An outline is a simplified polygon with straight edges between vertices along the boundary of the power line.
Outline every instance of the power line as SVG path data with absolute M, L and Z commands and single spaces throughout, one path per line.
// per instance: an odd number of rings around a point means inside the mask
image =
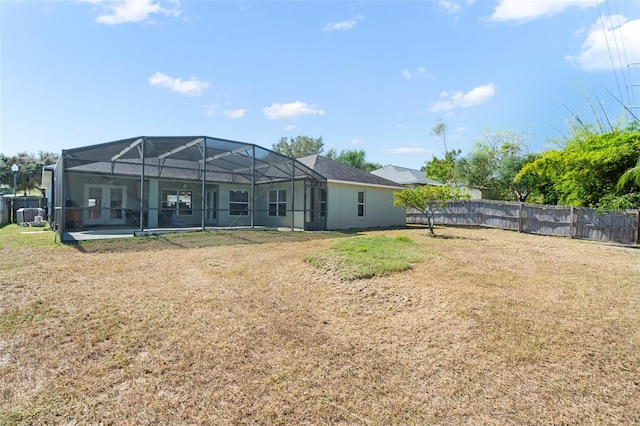
M 622 52 L 624 56 L 624 62 L 626 65 L 624 68 L 622 65 L 622 58 L 620 58 L 621 67 L 623 76 L 624 77 L 626 67 L 625 87 L 626 85 L 627 98 L 630 106 L 636 104 L 635 96 L 634 87 L 638 87 L 632 83 L 633 81 L 631 70 L 632 63 L 629 61 L 622 31 L 622 26 L 620 20 L 620 13 L 618 12 L 617 3 L 616 1 L 611 0 L 610 3 L 613 3 L 615 11 L 615 15 L 617 19 L 618 28 L 620 28 L 620 39 L 622 48 Z M 616 48 L 618 48 L 617 43 L 616 44 Z M 608 2 L 607 6 L 610 7 Z M 620 57 L 619 51 L 618 56 Z
M 615 64 L 607 35 L 607 30 L 604 23 L 604 20 L 600 6 L 599 0 L 595 0 L 597 5 L 601 24 L 606 44 L 607 48 L 614 74 L 619 93 L 621 99 L 624 99 L 617 73 Z

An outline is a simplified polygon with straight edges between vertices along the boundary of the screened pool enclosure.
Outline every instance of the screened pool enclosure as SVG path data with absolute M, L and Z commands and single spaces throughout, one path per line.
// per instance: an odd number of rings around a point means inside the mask
M 326 228 L 327 204 L 326 179 L 299 161 L 253 144 L 203 136 L 189 137 L 147 137 L 143 136 L 63 151 L 54 169 L 48 193 L 51 223 L 63 238 L 66 232 L 87 229 L 128 228 L 139 231 L 176 228 L 257 227 L 322 230 Z

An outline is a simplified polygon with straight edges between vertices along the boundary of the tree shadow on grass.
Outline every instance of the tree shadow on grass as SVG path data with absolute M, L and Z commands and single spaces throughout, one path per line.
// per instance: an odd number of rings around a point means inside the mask
M 412 224 L 407 228 L 412 229 L 423 229 L 428 232 L 420 234 L 430 238 L 446 240 L 455 240 L 455 239 L 471 241 L 485 241 L 485 238 L 477 238 L 464 236 L 445 234 L 440 233 L 448 228 L 459 229 L 465 229 L 474 230 L 481 229 L 480 227 L 469 225 L 438 225 L 434 226 L 434 233 L 429 232 L 429 228 L 428 225 Z

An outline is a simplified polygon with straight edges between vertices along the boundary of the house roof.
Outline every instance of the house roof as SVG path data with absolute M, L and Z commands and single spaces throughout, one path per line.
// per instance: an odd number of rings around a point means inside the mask
M 397 183 L 383 177 L 377 176 L 368 172 L 317 154 L 298 158 L 299 161 L 329 180 L 334 180 L 345 181 L 362 184 L 397 187 L 401 187 Z
M 162 178 L 197 180 L 205 179 L 208 181 L 242 183 L 265 183 L 289 180 L 293 177 L 300 179 L 324 180 L 324 177 L 297 160 L 253 144 L 205 136 L 140 136 L 121 140 L 66 150 L 62 152 L 63 166 L 66 171 L 85 173 L 129 175 Z
M 371 172 L 373 174 L 387 179 L 402 185 L 415 185 L 415 184 L 440 186 L 442 183 L 430 179 L 426 177 L 423 171 L 390 165 Z

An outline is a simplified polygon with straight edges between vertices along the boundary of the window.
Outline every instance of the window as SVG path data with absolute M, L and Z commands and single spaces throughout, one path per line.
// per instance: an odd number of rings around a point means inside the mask
M 286 190 L 282 189 L 276 190 L 269 190 L 269 216 L 279 216 L 283 217 L 286 216 Z
M 168 216 L 179 215 L 193 215 L 193 205 L 192 201 L 193 197 L 193 192 L 189 190 L 165 189 L 162 192 L 162 210 L 163 214 Z
M 364 217 L 365 215 L 365 192 L 363 191 L 359 191 L 358 194 L 358 201 L 357 205 L 358 217 Z
M 244 216 L 248 215 L 249 205 L 249 192 L 245 190 L 230 190 L 229 197 L 230 202 L 229 205 L 229 215 Z
M 193 215 L 192 195 L 192 191 L 178 191 L 178 215 Z

